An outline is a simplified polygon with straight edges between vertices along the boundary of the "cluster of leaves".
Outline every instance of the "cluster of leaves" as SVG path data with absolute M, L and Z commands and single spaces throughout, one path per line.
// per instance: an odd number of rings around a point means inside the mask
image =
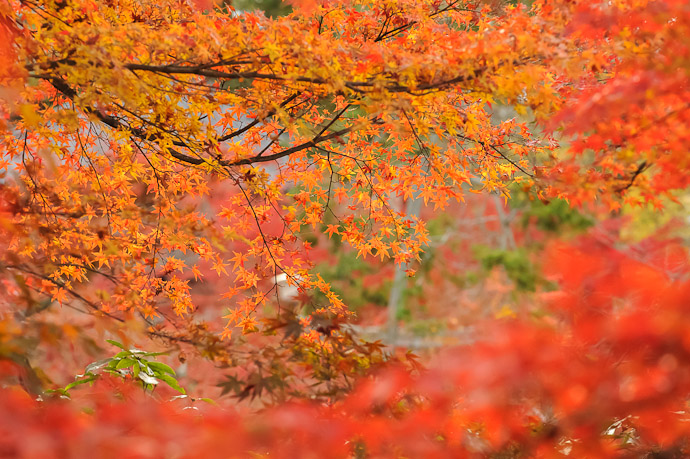
M 158 385 L 160 380 L 178 392 L 185 394 L 185 389 L 180 386 L 175 376 L 175 371 L 165 363 L 145 359 L 165 354 L 148 352 L 137 349 L 126 349 L 122 344 L 112 340 L 106 340 L 111 344 L 123 350 L 112 357 L 91 363 L 85 368 L 84 373 L 76 376 L 75 381 L 62 388 L 48 391 L 51 393 L 57 393 L 63 396 L 70 397 L 69 390 L 86 383 L 92 383 L 101 376 L 101 372 L 124 378 L 130 377 L 139 381 L 144 390 L 152 390 Z
M 260 350 L 241 359 L 235 358 L 228 366 L 234 367 L 232 373 L 227 373 L 218 385 L 221 389 L 221 395 L 232 394 L 240 400 L 260 398 L 274 402 L 280 402 L 292 399 L 316 399 L 331 403 L 350 392 L 358 379 L 374 371 L 378 371 L 398 361 L 385 350 L 385 346 L 379 341 L 369 342 L 358 338 L 351 328 L 340 319 L 323 315 L 299 317 L 292 313 L 286 312 L 277 317 L 264 319 L 264 334 L 278 340 L 272 345 L 264 345 Z M 409 368 L 411 361 L 406 355 L 401 359 Z
M 391 196 L 418 197 L 439 208 L 463 195 L 461 185 L 478 176 L 485 190 L 506 193 L 507 179 L 529 167 L 526 158 L 551 150 L 515 118 L 493 125 L 486 103 L 496 100 L 547 113 L 560 104 L 553 83 L 555 50 L 540 47 L 547 29 L 555 36 L 563 30 L 556 17 L 518 5 L 499 10 L 457 2 L 406 2 L 385 6 L 372 1 L 325 3 L 309 13 L 269 19 L 259 14 L 236 15 L 226 8 L 203 12 L 176 2 L 119 1 L 105 4 L 84 0 L 33 2 L 13 1 L 14 45 L 21 68 L 7 78 L 7 87 L 22 86 L 3 109 L 11 121 L 3 138 L 2 171 L 18 170 L 18 177 L 4 184 L 11 216 L 10 244 L 2 262 L 7 291 L 18 292 L 9 273 L 21 276 L 28 288 L 57 302 L 75 301 L 84 307 L 117 317 L 137 312 L 149 319 L 167 313 L 182 317 L 197 308 L 189 281 L 207 278 L 211 269 L 228 281 L 224 296 L 232 305 L 224 335 L 229 337 L 236 326 L 246 333 L 257 329 L 256 311 L 266 306 L 274 286 L 267 279 L 282 272 L 302 291 L 319 292 L 326 300 L 313 308 L 346 316 L 346 306 L 320 277 L 309 272 L 308 242 L 298 237 L 305 228 L 317 229 L 327 212 L 335 218 L 326 234 L 337 235 L 360 256 L 372 255 L 402 263 L 416 259 L 427 240 L 423 222 L 391 208 Z M 206 197 L 214 180 L 226 185 L 229 195 L 222 201 Z M 200 212 L 199 203 L 212 201 L 213 212 Z
M 686 150 L 688 121 L 690 116 L 688 102 L 689 75 L 688 43 L 684 36 L 690 26 L 687 3 L 680 0 L 664 1 L 618 2 L 602 7 L 599 2 L 578 5 L 570 24 L 571 34 L 586 47 L 588 43 L 597 42 L 601 44 L 585 51 L 591 73 L 572 89 L 573 109 L 561 111 L 553 121 L 552 127 L 565 127 L 564 134 L 576 136 L 567 155 L 560 158 L 558 167 L 544 170 L 554 178 L 558 194 L 566 194 L 573 203 L 580 204 L 596 198 L 606 201 L 612 210 L 620 208 L 621 201 L 631 203 L 648 202 L 660 208 L 664 196 L 669 196 L 671 191 L 688 187 Z M 634 185 L 637 193 L 627 193 Z

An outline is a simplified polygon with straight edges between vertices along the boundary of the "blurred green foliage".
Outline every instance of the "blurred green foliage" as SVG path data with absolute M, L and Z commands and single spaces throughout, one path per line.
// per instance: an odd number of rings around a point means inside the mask
M 651 205 L 639 206 L 624 205 L 620 214 L 626 219 L 620 235 L 623 240 L 635 243 L 663 232 L 664 237 L 673 238 L 678 237 L 690 243 L 690 215 L 688 211 L 690 207 L 690 193 L 680 192 L 675 195 L 675 200 L 667 199 L 662 199 L 664 207 L 663 212 Z
M 537 285 L 540 280 L 538 270 L 530 259 L 527 251 L 521 248 L 513 250 L 496 249 L 481 245 L 475 245 L 473 249 L 475 256 L 485 270 L 489 271 L 495 267 L 500 266 L 504 268 L 507 275 L 515 284 L 517 290 L 526 291 L 535 291 Z
M 323 278 L 351 309 L 355 310 L 369 304 L 385 306 L 388 302 L 388 298 L 392 280 L 387 279 L 368 287 L 364 285 L 366 276 L 375 274 L 379 268 L 371 264 L 369 259 L 357 258 L 355 251 L 340 251 L 336 263 L 327 262 L 317 265 L 316 270 Z
M 289 14 L 292 10 L 291 6 L 280 0 L 232 0 L 231 3 L 234 8 L 239 11 L 249 11 L 262 10 L 268 17 L 274 17 L 283 16 Z
M 561 237 L 570 233 L 582 233 L 594 224 L 594 220 L 588 216 L 570 206 L 567 201 L 560 199 L 554 199 L 548 202 L 543 202 L 523 191 L 513 190 L 509 204 L 512 209 L 518 210 L 520 217 L 520 223 L 523 228 L 533 225 L 539 230 Z M 517 291 L 535 291 L 537 286 L 549 284 L 540 276 L 540 269 L 532 260 L 529 254 L 540 250 L 542 245 L 540 240 L 535 244 L 527 243 L 524 247 L 508 250 L 489 247 L 482 245 L 477 245 L 473 247 L 475 257 L 481 264 L 484 270 L 489 271 L 498 266 L 502 266 L 508 277 L 514 282 Z
M 511 194 L 510 206 L 520 210 L 522 215 L 522 224 L 524 228 L 532 222 L 542 231 L 561 234 L 565 231 L 569 231 L 581 232 L 587 229 L 593 225 L 594 221 L 576 209 L 572 208 L 565 200 L 559 199 L 554 199 L 547 203 L 531 197 L 526 193 L 522 192 L 515 192 Z

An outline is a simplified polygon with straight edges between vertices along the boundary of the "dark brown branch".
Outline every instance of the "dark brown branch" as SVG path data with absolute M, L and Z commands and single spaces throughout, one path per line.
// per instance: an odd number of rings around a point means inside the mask
M 267 156 L 255 156 L 234 161 L 219 161 L 219 164 L 224 167 L 232 167 L 257 163 L 273 161 L 289 155 L 315 146 L 320 143 L 342 136 L 351 132 L 356 129 L 356 125 L 336 131 L 326 135 L 322 135 L 324 131 L 334 123 L 344 112 L 343 110 L 323 129 L 321 133 L 309 141 Z M 117 118 L 104 114 L 89 107 L 85 107 L 85 112 L 92 114 L 105 124 L 115 129 L 123 129 L 128 131 L 133 135 L 143 140 L 150 141 L 160 138 L 160 134 L 156 133 L 149 133 L 142 129 L 128 126 L 120 122 Z M 47 79 L 55 88 L 66 96 L 73 100 L 77 97 L 76 91 L 60 79 L 54 78 Z M 199 165 L 207 161 L 202 158 L 196 158 L 179 152 L 173 149 L 168 149 L 169 154 L 176 159 L 189 164 L 195 165 Z M 174 145 L 178 145 L 178 142 L 173 142 Z M 189 148 L 186 144 L 180 145 Z M 289 103 L 290 99 L 284 102 Z
M 379 33 L 374 41 L 377 42 L 390 38 L 401 33 L 415 25 L 418 21 L 411 21 L 393 29 L 387 30 L 382 29 Z M 460 2 L 457 0 L 452 2 L 451 2 L 445 7 L 429 15 L 429 19 L 451 10 L 461 10 L 472 11 L 462 8 L 457 8 L 454 6 Z M 391 18 L 387 18 L 384 24 L 385 28 L 390 19 Z
M 122 129 L 127 131 L 136 137 L 146 141 L 151 141 L 160 138 L 160 133 L 149 133 L 142 129 L 129 126 L 126 125 L 116 118 L 89 107 L 82 107 L 85 112 L 94 116 L 100 121 L 111 128 L 118 130 Z M 74 102 L 77 96 L 77 92 L 63 81 L 54 77 L 46 77 L 45 79 L 49 82 L 61 93 Z M 206 161 L 201 158 L 197 158 L 183 154 L 173 149 L 168 149 L 170 155 L 179 160 L 192 165 L 200 165 Z M 189 148 L 185 143 L 178 141 L 174 141 L 173 145 Z
M 615 189 L 616 193 L 622 193 L 627 190 L 633 186 L 636 179 L 646 170 L 651 166 L 646 161 L 642 161 L 638 166 L 629 179 L 627 184 L 624 185 Z
M 277 110 L 271 110 L 263 117 L 259 117 L 254 120 L 247 125 L 241 128 L 222 136 L 218 138 L 218 142 L 222 142 L 230 139 L 240 135 L 249 130 L 261 122 L 275 115 Z M 282 102 L 279 106 L 279 108 L 283 108 L 293 100 L 298 97 L 301 93 L 298 92 L 292 95 Z
M 255 163 L 266 162 L 273 161 L 300 151 L 305 149 L 314 147 L 323 142 L 343 136 L 355 130 L 357 126 L 350 126 L 350 127 L 339 130 L 326 135 L 321 135 L 316 137 L 309 141 L 267 156 L 256 156 L 231 162 L 223 161 L 222 165 L 230 167 L 231 166 L 247 165 Z
M 119 318 L 108 312 L 104 311 L 95 303 L 87 299 L 77 292 L 67 286 L 64 282 L 36 272 L 20 265 L 0 265 L 0 269 L 12 269 L 23 272 L 27 274 L 51 283 L 56 286 L 63 289 L 75 298 L 83 303 L 95 312 L 111 318 L 119 322 L 124 322 L 124 319 Z
M 187 74 L 228 80 L 251 79 L 292 82 L 301 82 L 321 85 L 329 83 L 326 79 L 310 77 L 288 77 L 251 71 L 243 72 L 226 72 L 208 69 L 204 66 L 157 65 L 137 64 L 127 64 L 123 67 L 133 71 L 137 70 L 169 75 L 180 74 Z M 486 71 L 488 67 L 484 66 L 474 70 L 472 75 L 462 75 L 446 80 L 424 84 L 414 87 L 407 86 L 392 82 L 383 88 L 389 92 L 408 93 L 412 94 L 418 91 L 426 91 L 438 89 L 475 79 L 478 75 Z M 375 87 L 379 83 L 370 79 L 369 81 L 353 81 L 345 82 L 345 87 L 354 91 L 358 92 Z

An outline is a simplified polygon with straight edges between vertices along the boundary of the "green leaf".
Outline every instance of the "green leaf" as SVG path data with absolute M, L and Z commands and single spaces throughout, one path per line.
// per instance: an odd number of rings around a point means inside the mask
M 127 368 L 133 365 L 136 361 L 133 359 L 127 358 L 125 358 L 120 360 L 119 361 L 116 365 L 115 368 L 117 370 L 124 368 Z
M 185 389 L 181 387 L 176 379 L 166 374 L 162 374 L 158 376 L 161 380 L 167 383 L 170 387 L 179 392 L 183 394 L 187 394 L 186 393 Z
M 109 340 L 105 340 L 109 343 L 124 350 L 125 351 L 127 351 L 127 349 L 120 343 L 114 340 L 113 340 L 107 339 Z
M 215 406 L 219 406 L 218 405 L 213 399 L 209 398 L 201 398 L 197 400 L 200 400 Z
M 138 361 L 136 365 L 133 365 L 132 370 L 133 377 L 138 377 L 141 368 L 140 365 L 141 365 Z
M 158 373 L 167 373 L 174 376 L 176 374 L 174 370 L 169 366 L 163 363 L 159 362 L 149 362 L 148 364 L 150 368 L 151 368 Z
M 71 398 L 69 393 L 66 389 L 62 388 L 59 388 L 55 389 L 47 389 L 45 392 L 48 394 L 59 394 L 64 397 Z
M 87 377 L 83 379 L 75 381 L 65 386 L 64 391 L 68 391 L 73 388 L 80 385 L 91 382 L 98 378 L 98 375 L 92 374 Z

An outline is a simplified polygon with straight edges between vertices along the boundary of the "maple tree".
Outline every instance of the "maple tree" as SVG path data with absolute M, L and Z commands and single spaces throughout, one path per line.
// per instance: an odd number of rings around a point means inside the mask
M 462 185 L 479 176 L 485 190 L 505 193 L 506 179 L 527 167 L 526 156 L 547 149 L 516 119 L 493 125 L 487 107 L 494 99 L 547 112 L 559 103 L 547 78 L 553 77 L 548 56 L 533 58 L 550 18 L 537 21 L 525 7 L 508 6 L 497 12 L 450 4 L 328 4 L 308 13 L 270 20 L 258 14 L 237 15 L 221 9 L 212 11 L 174 2 L 167 9 L 159 3 L 18 3 L 9 5 L 20 13 L 14 25 L 14 58 L 6 86 L 17 90 L 8 104 L 3 168 L 19 173 L 5 188 L 11 215 L 11 241 L 4 255 L 7 290 L 33 311 L 34 295 L 47 297 L 44 304 L 68 303 L 116 321 L 136 320 L 141 314 L 155 336 L 175 341 L 200 332 L 191 312 L 210 306 L 193 302 L 191 283 L 219 274 L 227 290 L 218 293 L 230 310 L 222 337 L 228 339 L 236 326 L 246 333 L 258 329 L 257 311 L 278 294 L 274 280 L 281 273 L 302 292 L 320 294 L 321 303 L 308 305 L 318 315 L 346 316 L 349 310 L 322 279 L 309 271 L 307 231 L 320 230 L 323 219 L 331 219 L 324 232 L 354 248 L 359 256 L 374 256 L 403 263 L 416 259 L 427 239 L 423 222 L 396 210 L 389 200 L 415 196 L 441 208 L 451 199 L 462 199 Z M 321 333 L 304 318 L 299 339 L 317 342 Z M 521 30 L 522 37 L 495 38 L 509 30 Z M 156 317 L 187 331 L 176 332 Z
M 518 287 L 538 292 L 528 298 L 540 318 L 523 315 L 482 324 L 477 343 L 442 353 L 423 370 L 413 355 L 386 351 L 382 343 L 361 341 L 350 325 L 352 311 L 315 267 L 325 244 L 336 244 L 359 261 L 414 266 L 430 239 L 424 217 L 402 211 L 404 201 L 419 200 L 432 212 L 460 207 L 469 193 L 492 193 L 506 200 L 512 190 L 564 205 L 602 202 L 608 211 L 648 202 L 657 207 L 687 186 L 688 50 L 689 7 L 682 0 L 593 2 L 506 2 L 339 0 L 295 2 L 292 14 L 271 18 L 205 2 L 129 0 L 10 0 L 0 4 L 1 105 L 0 282 L 3 288 L 0 351 L 3 380 L 44 401 L 8 387 L 0 392 L 4 404 L 22 415 L 20 422 L 3 416 L 0 450 L 14 456 L 83 456 L 94 450 L 139 456 L 258 454 L 290 458 L 309 454 L 337 456 L 540 455 L 684 453 L 687 439 L 685 409 L 689 383 L 685 319 L 687 259 L 681 245 L 648 241 L 623 251 L 615 247 L 616 232 L 603 223 L 577 243 L 552 242 L 543 254 L 544 279 L 558 290 L 544 293 L 522 258 L 488 249 L 478 255 L 486 267 L 503 265 Z M 259 413 L 215 409 L 204 396 L 214 367 L 233 370 L 219 383 L 223 394 L 272 406 Z M 192 373 L 188 379 L 134 344 L 173 354 Z M 494 112 L 497 106 L 511 106 L 517 115 L 501 122 Z M 131 441 L 113 442 L 109 432 L 127 433 Z M 41 431 L 40 442 L 22 439 Z

